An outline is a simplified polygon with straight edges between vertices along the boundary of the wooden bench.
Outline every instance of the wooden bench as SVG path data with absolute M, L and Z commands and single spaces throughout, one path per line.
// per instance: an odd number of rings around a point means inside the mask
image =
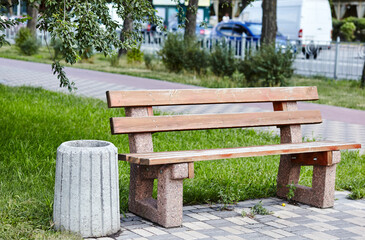
M 134 213 L 166 227 L 174 227 L 182 225 L 182 210 L 183 178 L 194 178 L 194 161 L 200 161 L 271 155 L 281 155 L 277 179 L 277 195 L 284 198 L 288 191 L 287 184 L 296 184 L 294 200 L 321 208 L 332 207 L 334 203 L 334 195 L 336 164 L 340 162 L 340 150 L 360 148 L 360 144 L 342 143 L 325 141 L 319 142 L 302 142 L 301 124 L 313 124 L 322 122 L 321 115 L 318 110 L 306 111 L 298 111 L 296 101 L 317 100 L 318 96 L 316 87 L 290 87 L 286 88 L 257 88 L 235 89 L 195 89 L 173 90 L 119 91 L 107 91 L 107 101 L 110 108 L 125 108 L 126 117 L 114 117 L 110 119 L 112 134 L 128 134 L 129 140 L 130 154 L 119 154 L 119 159 L 131 163 L 130 177 L 129 210 Z M 257 146 L 222 149 L 195 150 L 168 152 L 153 152 L 152 133 L 159 132 L 208 129 L 258 127 L 262 126 L 276 126 L 280 128 L 281 144 L 264 146 Z M 269 112 L 193 115 L 153 116 L 152 106 L 211 104 L 242 103 L 256 103 L 258 102 L 272 102 L 274 111 Z M 313 165 L 313 179 L 311 188 L 298 185 L 301 165 Z M 157 200 L 152 198 L 154 179 L 158 179 L 158 191 Z

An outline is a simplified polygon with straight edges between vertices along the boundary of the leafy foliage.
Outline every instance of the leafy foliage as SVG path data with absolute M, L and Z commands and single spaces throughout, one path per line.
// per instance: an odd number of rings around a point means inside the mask
M 352 22 L 346 22 L 340 27 L 340 31 L 343 36 L 344 37 L 346 41 L 350 41 L 354 39 L 354 33 L 356 29 L 356 28 L 355 24 Z
M 227 42 L 223 40 L 218 42 L 214 44 L 213 49 L 211 53 L 209 62 L 210 62 L 211 71 L 217 76 L 232 76 L 235 70 L 235 63 L 234 65 L 235 60 L 234 58 L 233 51 L 230 47 Z
M 22 53 L 29 56 L 37 53 L 39 48 L 39 45 L 36 38 L 28 28 L 21 28 L 18 32 L 15 38 L 15 43 L 21 52 Z
M 144 59 L 145 65 L 147 69 L 153 70 L 154 68 L 155 55 L 153 54 L 148 53 L 144 53 L 143 57 Z
M 129 63 L 140 62 L 138 63 L 142 62 L 144 53 L 140 50 L 140 44 L 139 46 L 131 49 L 127 52 L 127 62 Z
M 278 49 L 273 45 L 266 45 L 261 47 L 258 51 L 248 53 L 246 57 L 243 61 L 239 61 L 237 67 L 238 71 L 244 74 L 248 86 L 253 86 L 276 87 L 289 85 L 288 84 L 287 80 L 291 78 L 293 74 L 293 70 L 292 65 L 294 61 L 295 56 L 292 50 L 288 48 L 284 50 Z
M 336 40 L 339 35 L 342 40 L 348 41 L 352 41 L 355 40 L 363 42 L 365 42 L 365 18 L 364 18 L 349 17 L 342 20 L 332 19 L 333 29 L 332 40 Z M 355 29 L 353 29 L 353 26 L 355 26 Z
M 48 0 L 43 1 L 39 10 L 40 16 L 38 25 L 39 29 L 50 32 L 52 39 L 59 39 L 61 45 L 57 51 L 62 53 L 66 63 L 70 64 L 74 64 L 82 57 L 90 57 L 92 53 L 90 49 L 103 53 L 106 56 L 112 56 L 114 49 L 122 48 L 128 49 L 136 45 L 141 36 L 141 28 L 143 22 L 155 23 L 162 27 L 162 22 L 160 17 L 156 16 L 155 11 L 151 5 L 151 1 L 147 0 L 133 1 L 135 0 L 119 0 L 111 2 L 107 0 L 95 1 L 97 0 L 85 1 L 70 0 L 64 1 Z M 111 18 L 108 4 L 111 4 L 116 10 L 119 18 L 123 19 L 127 16 L 131 17 L 135 24 L 135 31 L 125 34 L 125 41 L 121 41 L 118 36 L 117 29 L 122 29 L 122 26 Z M 53 70 L 60 80 L 61 86 L 67 87 L 70 90 L 74 89 L 74 85 L 68 79 L 60 67 L 53 67 Z M 18 22 L 27 20 L 26 18 L 19 20 L 5 20 L 0 17 L 0 31 L 17 24 Z M 0 35 L 0 47 L 6 43 L 4 35 Z M 53 57 L 54 61 L 53 66 L 61 66 L 56 57 Z M 35 0 L 29 1 L 34 2 Z
M 271 212 L 264 207 L 263 208 L 262 201 L 260 201 L 257 203 L 252 207 L 251 208 L 249 213 L 246 213 L 243 209 L 242 214 L 243 218 L 244 217 L 248 216 L 246 217 L 254 218 L 256 214 L 257 215 L 269 215 L 273 213 Z
M 162 62 L 165 66 L 170 72 L 180 72 L 184 67 L 184 58 L 183 58 L 185 50 L 184 41 L 183 36 L 179 34 L 175 34 L 169 33 L 161 49 L 158 53 L 158 54 L 161 58 Z
M 289 203 L 295 195 L 296 185 L 293 183 L 286 185 L 287 189 L 288 187 L 288 192 L 286 196 Z
M 170 33 L 166 39 L 162 48 L 158 53 L 161 57 L 163 63 L 168 70 L 172 72 L 179 72 L 184 69 L 187 71 L 191 71 L 195 72 L 199 74 L 205 73 L 208 66 L 208 54 L 204 50 L 200 48 L 200 43 L 194 38 L 184 37 L 180 34 L 174 34 Z
M 206 72 L 208 65 L 209 57 L 207 52 L 200 48 L 200 42 L 196 41 L 195 38 L 190 38 L 186 36 L 185 35 L 184 47 L 185 49 L 183 57 L 184 61 L 184 69 L 188 71 L 193 71 L 200 75 L 206 73 Z

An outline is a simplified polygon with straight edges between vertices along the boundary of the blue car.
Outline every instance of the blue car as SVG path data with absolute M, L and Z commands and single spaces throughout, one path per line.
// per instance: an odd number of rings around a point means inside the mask
M 230 20 L 232 21 L 222 22 L 218 23 L 213 29 L 211 33 L 211 38 L 220 38 L 224 37 L 228 39 L 240 41 L 244 36 L 247 41 L 251 41 L 258 42 L 261 36 L 262 23 L 245 22 Z M 281 45 L 286 45 L 287 38 L 281 34 L 277 32 L 276 42 Z

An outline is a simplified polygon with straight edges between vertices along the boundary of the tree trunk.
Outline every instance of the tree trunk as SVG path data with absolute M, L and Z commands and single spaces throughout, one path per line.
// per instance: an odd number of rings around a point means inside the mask
M 12 0 L 7 0 L 9 7 L 8 8 L 9 16 L 12 16 L 13 14 L 13 7 Z
M 120 34 L 120 39 L 123 43 L 125 41 L 126 37 L 126 35 L 128 35 L 132 32 L 133 28 L 133 18 L 132 20 L 130 13 L 124 20 L 123 24 L 123 28 Z M 118 57 L 119 59 L 122 55 L 127 53 L 127 49 L 123 48 L 120 48 L 118 52 Z
M 364 62 L 362 74 L 361 81 L 361 88 L 365 88 L 365 60 Z
M 186 14 L 186 22 L 184 38 L 192 38 L 196 36 L 196 32 L 195 34 L 196 28 L 196 19 L 198 7 L 198 0 L 189 0 L 189 1 Z
M 277 25 L 277 0 L 263 0 L 262 3 L 263 16 L 262 19 L 262 28 L 261 41 L 261 45 L 268 44 L 274 44 L 276 39 Z
M 38 15 L 39 3 L 35 2 L 33 3 L 28 3 L 27 11 L 28 15 L 32 18 L 27 22 L 27 27 L 33 34 L 34 36 L 36 33 L 36 28 Z

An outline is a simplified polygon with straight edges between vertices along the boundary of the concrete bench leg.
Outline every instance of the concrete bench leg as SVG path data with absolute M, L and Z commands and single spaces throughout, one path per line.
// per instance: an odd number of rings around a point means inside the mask
M 291 158 L 282 159 L 280 163 L 278 178 L 278 196 L 285 198 L 288 191 L 287 185 L 292 183 L 291 179 L 297 181 L 293 181 L 296 186 L 295 194 L 293 200 L 303 203 L 311 205 L 317 207 L 324 208 L 333 207 L 334 203 L 335 180 L 336 174 L 336 164 L 340 162 L 341 156 L 340 151 L 332 151 L 332 165 L 328 166 L 319 166 L 317 165 L 313 166 L 313 170 L 312 187 L 309 187 L 298 185 L 298 182 L 300 170 L 300 164 L 290 164 L 287 160 Z M 298 165 L 299 167 L 299 174 L 298 171 Z
M 182 222 L 183 192 L 183 179 L 188 177 L 188 166 L 187 162 L 182 164 L 176 164 L 160 166 L 140 166 L 135 164 L 131 164 L 130 192 L 129 197 L 129 210 L 138 215 L 168 228 L 181 226 Z M 155 178 L 158 178 L 158 191 L 157 200 L 152 198 L 153 184 Z

